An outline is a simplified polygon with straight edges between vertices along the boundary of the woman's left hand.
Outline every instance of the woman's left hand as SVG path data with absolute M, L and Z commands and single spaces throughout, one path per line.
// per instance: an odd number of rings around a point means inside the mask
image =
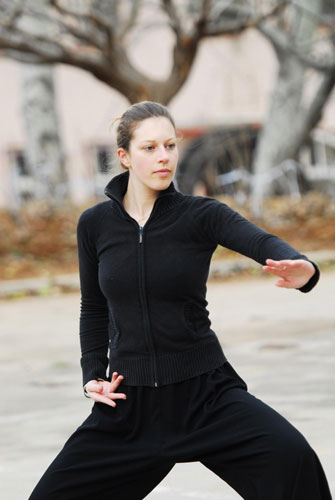
M 315 273 L 315 268 L 311 263 L 303 259 L 292 260 L 288 259 L 284 260 L 278 260 L 266 259 L 266 265 L 262 267 L 265 272 L 279 276 L 281 279 L 275 282 L 275 285 L 279 287 L 290 288 L 300 288 L 306 284 Z

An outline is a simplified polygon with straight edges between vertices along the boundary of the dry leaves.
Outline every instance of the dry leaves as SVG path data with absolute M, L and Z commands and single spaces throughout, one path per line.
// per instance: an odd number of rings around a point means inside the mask
M 0 212 L 0 279 L 16 279 L 37 276 L 46 276 L 78 271 L 76 237 L 76 226 L 80 213 L 87 207 L 93 205 L 94 201 L 83 206 L 75 206 L 71 204 L 66 204 L 60 209 L 51 209 L 46 203 L 38 202 L 31 202 L 26 204 L 19 213 L 14 216 L 4 211 Z M 301 201 L 295 201 L 288 197 L 281 196 L 267 199 L 265 203 L 264 220 L 260 222 L 254 221 L 264 229 L 280 236 L 296 248 L 301 251 L 335 248 L 335 201 L 331 201 L 320 194 L 315 192 L 305 195 Z M 234 200 L 225 198 L 219 198 L 246 217 L 252 220 L 248 206 L 242 208 L 238 206 Z M 219 246 L 213 258 L 236 257 L 236 253 L 230 252 Z

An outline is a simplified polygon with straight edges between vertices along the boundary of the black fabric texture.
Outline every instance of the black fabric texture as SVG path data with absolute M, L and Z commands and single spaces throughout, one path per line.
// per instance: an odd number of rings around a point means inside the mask
M 104 190 L 109 199 L 85 210 L 78 219 L 77 234 L 81 297 L 80 324 L 81 363 L 84 386 L 89 380 L 101 378 L 108 379 L 110 373 L 117 371 L 123 375 L 127 384 L 157 387 L 194 377 L 222 365 L 227 360 L 210 321 L 206 297 L 206 285 L 212 255 L 218 245 L 231 249 L 264 265 L 267 258 L 276 259 L 308 259 L 283 240 L 261 229 L 220 201 L 209 197 L 186 195 L 176 190 L 173 181 L 167 189 L 160 191 L 149 218 L 143 228 L 123 209 L 122 200 L 127 188 L 129 175 L 128 171 L 114 176 Z M 316 272 L 300 292 L 309 292 L 319 280 L 318 266 L 313 262 Z
M 117 407 L 111 407 L 103 403 L 94 403 L 91 413 L 69 438 L 60 452 L 45 472 L 28 500 L 142 500 L 162 481 L 176 463 L 199 461 L 231 486 L 244 500 L 332 500 L 328 484 L 319 459 L 302 434 L 279 413 L 248 392 L 247 384 L 228 361 L 221 366 L 201 375 L 181 382 L 158 387 L 120 385 L 120 391 L 127 393 L 127 400 L 117 400 Z M 174 498 L 177 490 L 168 492 L 167 498 Z

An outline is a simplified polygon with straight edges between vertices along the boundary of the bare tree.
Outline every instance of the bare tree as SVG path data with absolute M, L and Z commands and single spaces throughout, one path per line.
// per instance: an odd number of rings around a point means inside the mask
M 200 41 L 206 38 L 227 35 L 239 35 L 242 31 L 252 27 L 259 29 L 272 43 L 278 56 L 279 64 L 278 80 L 255 159 L 255 170 L 258 180 L 255 184 L 254 193 L 255 207 L 266 191 L 265 184 L 261 174 L 279 163 L 282 157 L 293 155 L 300 143 L 320 119 L 322 108 L 334 84 L 334 32 L 325 26 L 322 44 L 318 39 L 317 26 L 321 23 L 326 26 L 319 13 L 319 0 L 179 0 L 83 0 L 74 2 L 62 0 L 46 0 L 47 8 L 44 12 L 37 8 L 35 3 L 22 0 L 0 0 L 0 47 L 9 56 L 20 61 L 45 64 L 60 63 L 72 65 L 88 71 L 97 78 L 120 92 L 132 102 L 149 99 L 167 104 L 183 85 L 189 75 Z M 147 29 L 164 25 L 171 29 L 175 38 L 170 72 L 166 80 L 156 80 L 138 70 L 131 62 L 127 49 L 135 34 Z M 307 71 L 311 68 L 318 72 L 321 83 L 308 102 L 299 93 Z M 29 14 L 48 22 L 48 31 L 35 35 L 25 29 L 24 18 Z M 152 14 L 148 23 L 146 12 Z M 292 134 L 286 133 L 291 128 Z
M 238 9 L 231 9 L 227 1 L 200 0 L 194 1 L 150 0 L 90 0 L 77 2 L 71 7 L 71 2 L 59 0 L 47 0 L 48 10 L 42 12 L 34 3 L 20 0 L 0 0 L 1 21 L 0 26 L 0 49 L 5 49 L 7 54 L 17 60 L 38 63 L 60 63 L 72 65 L 88 71 L 100 80 L 117 90 L 133 102 L 145 99 L 151 99 L 167 104 L 185 82 L 192 66 L 200 40 L 207 37 L 238 33 L 275 15 L 282 5 L 284 1 L 270 2 L 269 7 L 259 10 L 245 10 L 242 2 Z M 135 68 L 128 57 L 127 46 L 134 32 L 152 27 L 152 21 L 148 23 L 142 14 L 149 11 L 156 27 L 162 24 L 169 26 L 175 37 L 173 60 L 170 73 L 165 80 L 154 80 Z M 27 15 L 46 20 L 49 24 L 48 33 L 34 35 L 24 28 L 24 19 Z
M 258 27 L 263 34 L 271 41 L 278 58 L 278 73 L 276 82 L 269 105 L 269 110 L 257 144 L 253 165 L 254 178 L 252 194 L 252 210 L 255 216 L 260 217 L 262 213 L 263 196 L 273 193 L 274 185 L 273 180 L 277 174 L 276 172 L 287 159 L 296 159 L 299 148 L 307 139 L 310 132 L 320 120 L 323 108 L 335 84 L 334 51 L 328 31 L 317 29 L 321 19 L 321 0 L 305 0 L 293 3 L 286 8 L 282 16 L 277 19 L 275 25 L 260 23 Z

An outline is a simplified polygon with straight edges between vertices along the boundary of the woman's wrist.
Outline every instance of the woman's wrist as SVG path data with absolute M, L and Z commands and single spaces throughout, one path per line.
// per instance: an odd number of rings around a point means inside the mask
M 309 262 L 313 265 L 314 271 L 313 275 L 310 278 L 302 287 L 298 288 L 298 290 L 304 293 L 306 293 L 312 290 L 318 282 L 320 277 L 320 271 L 318 266 L 314 262 L 309 260 Z

